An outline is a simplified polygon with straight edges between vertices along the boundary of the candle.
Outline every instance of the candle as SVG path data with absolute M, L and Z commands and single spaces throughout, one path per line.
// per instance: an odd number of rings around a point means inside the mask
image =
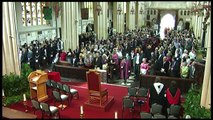
M 115 119 L 119 118 L 117 116 L 117 112 L 115 112 Z
M 83 114 L 83 106 L 81 106 L 80 109 L 80 114 Z
M 2 89 L 2 95 L 4 98 L 4 89 Z
M 23 94 L 23 101 L 26 101 L 26 94 Z

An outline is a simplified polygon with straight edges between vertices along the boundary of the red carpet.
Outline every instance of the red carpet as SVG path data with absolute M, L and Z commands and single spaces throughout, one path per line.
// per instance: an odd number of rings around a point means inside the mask
M 126 96 L 127 94 L 127 87 L 117 86 L 105 84 L 102 84 L 102 87 L 104 87 L 108 89 L 109 96 L 114 96 L 114 103 L 109 110 L 105 112 L 91 109 L 88 109 L 84 108 L 84 117 L 87 118 L 109 118 L 114 119 L 114 112 L 117 111 L 118 113 L 118 118 L 122 118 L 122 102 L 123 96 Z M 88 94 L 87 83 L 74 83 L 66 82 L 66 84 L 68 84 L 73 88 L 77 89 L 79 93 L 79 99 L 73 99 L 71 102 L 70 106 L 69 106 L 62 111 L 60 108 L 60 112 L 61 118 L 80 118 L 80 106 L 83 105 L 84 102 L 88 100 Z M 9 107 L 13 109 L 18 109 L 16 110 L 24 111 L 25 109 L 22 103 L 23 102 L 19 102 L 10 106 Z M 140 118 L 139 111 L 139 106 L 136 102 L 135 107 L 136 110 L 134 114 L 134 118 Z M 124 118 L 132 118 L 132 113 L 129 111 L 131 110 L 126 109 L 124 113 Z M 50 99 L 50 100 L 46 102 L 50 104 L 50 105 L 54 105 L 54 99 Z M 38 118 L 41 118 L 41 113 L 40 111 L 36 111 L 36 115 L 38 115 Z M 142 106 L 142 110 L 146 109 L 146 107 L 144 106 Z M 33 115 L 33 111 L 29 109 L 29 113 L 32 113 Z M 28 102 L 31 106 L 31 103 L 29 99 Z M 59 105 L 61 103 L 56 103 L 56 105 Z M 67 104 L 66 100 L 65 103 L 66 104 Z M 47 117 L 46 115 L 45 119 Z

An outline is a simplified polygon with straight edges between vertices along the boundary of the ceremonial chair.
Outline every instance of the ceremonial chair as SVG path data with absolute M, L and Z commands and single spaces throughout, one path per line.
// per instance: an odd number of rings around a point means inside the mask
M 100 106 L 107 101 L 108 101 L 108 92 L 106 88 L 102 88 L 101 85 L 101 78 L 99 73 L 94 70 L 91 70 L 86 72 L 86 76 L 88 84 L 89 98 L 89 103 L 93 104 L 98 102 L 100 105 Z

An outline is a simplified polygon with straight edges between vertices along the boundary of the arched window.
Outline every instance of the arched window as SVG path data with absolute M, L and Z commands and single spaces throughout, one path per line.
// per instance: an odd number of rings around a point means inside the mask
M 21 2 L 22 12 L 22 20 L 23 26 L 31 26 L 42 25 L 46 25 L 46 20 L 44 18 L 43 9 L 45 5 L 45 3 L 43 2 Z
M 184 11 L 184 15 L 186 15 L 186 11 Z
M 181 15 L 183 15 L 183 11 L 181 9 L 180 14 Z

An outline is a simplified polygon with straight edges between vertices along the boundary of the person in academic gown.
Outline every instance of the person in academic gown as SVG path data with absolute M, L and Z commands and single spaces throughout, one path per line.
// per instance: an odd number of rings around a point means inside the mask
M 152 104 L 156 103 L 162 105 L 163 107 L 162 111 L 163 115 L 166 115 L 167 111 L 166 112 L 167 101 L 165 95 L 166 97 L 165 93 L 166 95 L 166 88 L 165 86 L 161 81 L 160 77 L 156 77 L 156 79 L 152 86 L 150 88 L 150 102 L 149 106 L 150 104 L 150 108 Z
M 172 104 L 175 105 L 180 105 L 181 93 L 180 89 L 177 87 L 176 82 L 177 81 L 171 81 L 171 83 L 170 87 L 166 89 L 166 95 L 167 101 L 168 105 L 167 103 L 167 108 L 169 108 Z
M 128 61 L 125 55 L 123 58 L 123 59 L 120 64 L 120 78 L 123 79 L 124 79 L 124 83 L 126 84 L 126 81 L 129 77 L 130 73 L 130 69 L 131 65 L 129 59 Z

